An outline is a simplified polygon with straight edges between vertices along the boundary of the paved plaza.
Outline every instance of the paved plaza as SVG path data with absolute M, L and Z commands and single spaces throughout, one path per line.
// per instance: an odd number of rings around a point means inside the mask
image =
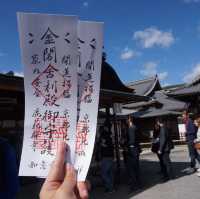
M 197 174 L 186 175 L 185 170 L 189 165 L 189 160 L 186 146 L 176 146 L 171 155 L 171 158 L 173 162 L 173 167 L 175 175 L 175 179 L 162 184 L 161 177 L 159 174 L 159 166 L 158 161 L 156 156 L 150 152 L 146 151 L 141 155 L 141 175 L 143 187 L 142 189 L 138 191 L 131 194 L 128 194 L 127 176 L 125 172 L 121 172 L 120 177 L 120 182 L 117 183 L 116 188 L 116 192 L 111 194 L 105 193 L 101 183 L 97 182 L 93 182 L 95 186 L 91 192 L 90 197 L 92 199 L 132 199 L 130 198 L 139 199 L 200 199 L 200 178 L 195 175 Z M 22 188 L 20 193 L 17 199 L 34 199 L 38 198 L 38 194 L 40 187 L 40 183 L 28 185 Z

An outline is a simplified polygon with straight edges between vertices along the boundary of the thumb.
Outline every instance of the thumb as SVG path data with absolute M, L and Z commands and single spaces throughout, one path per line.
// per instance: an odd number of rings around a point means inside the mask
M 67 163 L 65 170 L 65 175 L 64 180 L 61 186 L 61 190 L 62 190 L 64 194 L 68 195 L 69 194 L 74 194 L 74 189 L 76 185 L 76 172 L 72 165 L 68 164 Z

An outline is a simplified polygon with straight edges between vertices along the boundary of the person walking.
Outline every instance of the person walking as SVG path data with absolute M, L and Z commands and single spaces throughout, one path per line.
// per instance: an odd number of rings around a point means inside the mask
M 139 159 L 140 148 L 139 147 L 139 142 L 138 137 L 139 137 L 137 128 L 133 121 L 133 119 L 134 118 L 130 117 L 128 119 L 128 142 L 127 140 L 128 150 L 127 159 L 128 171 L 130 178 L 130 192 L 131 192 L 137 189 L 141 188 L 140 174 Z
M 189 155 L 191 160 L 190 165 L 190 169 L 186 172 L 189 174 L 191 174 L 195 172 L 196 170 L 196 159 L 200 164 L 200 156 L 194 146 L 194 140 L 196 139 L 197 135 L 197 128 L 196 128 L 194 123 L 193 122 L 189 117 L 189 115 L 187 111 L 184 111 L 182 115 L 184 123 L 185 123 L 186 133 L 186 140 L 188 148 Z
M 114 149 L 112 140 L 111 135 L 111 133 L 107 127 L 102 126 L 101 128 L 100 126 L 100 131 L 101 135 L 100 136 L 100 147 L 101 165 L 101 173 L 105 188 L 105 191 L 109 193 L 112 193 L 114 190 L 113 170 Z
M 165 182 L 173 178 L 174 177 L 173 174 L 171 162 L 170 157 L 170 152 L 173 147 L 173 144 L 169 134 L 169 132 L 165 124 L 165 120 L 164 122 L 163 118 L 159 118 L 157 121 L 157 125 L 159 125 L 160 129 L 159 137 L 160 143 L 160 144 L 158 152 L 159 155 L 162 163 L 162 167 L 163 181 Z
M 151 151 L 157 155 L 159 161 L 160 167 L 160 172 L 158 173 L 163 173 L 164 171 L 164 167 L 162 159 L 160 154 L 158 153 L 160 145 L 160 127 L 157 122 L 156 120 L 153 132 L 153 136 L 152 141 Z

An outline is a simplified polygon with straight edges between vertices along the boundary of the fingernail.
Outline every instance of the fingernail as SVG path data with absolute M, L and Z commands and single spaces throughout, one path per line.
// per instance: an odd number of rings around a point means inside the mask
M 67 164 L 67 176 L 73 177 L 76 176 L 75 171 L 72 165 L 68 163 Z
M 62 140 L 61 142 L 63 147 L 66 147 L 66 142 Z
M 66 143 L 63 141 L 59 141 L 59 148 L 58 146 L 59 150 L 63 150 L 66 146 Z

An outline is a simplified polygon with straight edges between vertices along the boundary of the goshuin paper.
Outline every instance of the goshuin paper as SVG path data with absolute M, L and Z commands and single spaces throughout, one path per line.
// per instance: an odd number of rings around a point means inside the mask
M 77 109 L 77 49 L 78 45 L 77 40 L 77 17 L 73 16 L 46 15 L 44 14 L 32 14 L 18 13 L 18 22 L 22 60 L 24 67 L 25 104 L 25 117 L 24 134 L 23 149 L 21 159 L 19 175 L 24 176 L 46 176 L 49 170 L 50 165 L 54 159 L 59 140 L 65 140 L 70 147 L 70 150 L 68 150 L 67 161 L 74 164 L 76 135 Z
M 76 154 L 75 167 L 78 171 L 78 181 L 84 181 L 86 177 L 90 163 L 93 151 L 94 144 L 96 132 L 97 116 L 98 112 L 99 92 L 100 88 L 101 66 L 102 59 L 103 37 L 103 23 L 87 22 L 79 21 L 78 26 L 78 48 L 79 52 L 78 61 L 78 117 L 76 137 Z
M 97 117 L 100 85 L 101 67 L 103 39 L 103 23 L 77 21 L 77 17 L 53 15 L 18 13 L 18 21 L 22 59 L 24 67 L 25 103 L 25 114 L 24 137 L 23 148 L 19 174 L 23 176 L 46 176 L 50 166 L 55 157 L 59 140 L 63 140 L 67 142 L 69 146 L 67 157 L 67 161 L 73 164 L 78 171 L 78 180 L 83 181 L 85 180 L 91 160 L 96 132 Z

